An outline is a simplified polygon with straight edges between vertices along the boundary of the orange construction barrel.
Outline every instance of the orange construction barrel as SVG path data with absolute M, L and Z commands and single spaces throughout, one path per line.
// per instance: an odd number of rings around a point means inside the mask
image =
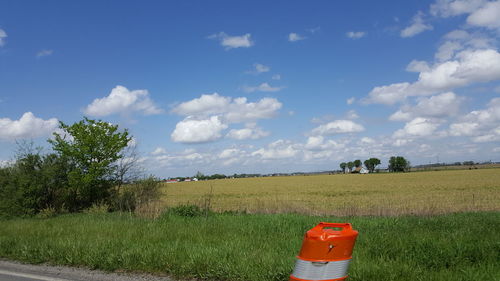
M 352 257 L 352 252 L 358 233 L 349 223 L 330 223 L 320 222 L 317 226 L 306 232 L 300 252 L 298 256 L 294 270 L 290 277 L 290 281 L 305 281 L 312 280 L 335 281 L 346 280 L 348 268 Z

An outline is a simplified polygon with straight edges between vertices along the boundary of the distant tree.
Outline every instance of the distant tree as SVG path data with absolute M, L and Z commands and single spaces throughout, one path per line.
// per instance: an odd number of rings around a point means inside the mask
M 343 163 L 340 163 L 340 168 L 341 168 L 343 173 L 345 173 L 345 172 L 347 165 L 345 162 L 341 162 Z
M 364 163 L 365 167 L 372 173 L 373 173 L 377 165 L 379 165 L 381 163 L 379 159 L 377 158 L 371 158 L 364 161 Z
M 347 165 L 349 172 L 351 172 L 353 167 L 354 167 L 354 163 L 350 161 L 350 162 L 347 163 Z
M 463 164 L 464 165 L 470 166 L 474 165 L 474 161 L 464 161 Z
M 400 156 L 392 156 L 389 161 L 389 171 L 394 172 L 400 172 L 409 171 L 410 166 L 410 162 L 405 159 L 404 157 Z
M 357 159 L 356 161 L 355 159 L 353 163 L 356 168 L 357 168 L 361 167 L 362 163 L 361 160 Z

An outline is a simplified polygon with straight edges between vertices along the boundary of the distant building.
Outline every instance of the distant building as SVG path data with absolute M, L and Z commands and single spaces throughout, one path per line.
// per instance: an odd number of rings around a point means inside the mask
M 362 167 L 358 167 L 354 169 L 351 173 L 369 174 L 367 173 L 369 173 L 369 170 L 364 167 L 360 166 Z

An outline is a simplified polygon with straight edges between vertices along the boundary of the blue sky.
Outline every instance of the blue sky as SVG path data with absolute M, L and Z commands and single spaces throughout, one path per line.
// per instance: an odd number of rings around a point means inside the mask
M 474 0 L 438 0 L 431 1 L 385 1 L 42 1 L 1 1 L 0 6 L 0 163 L 7 163 L 12 158 L 16 140 L 32 139 L 41 146 L 56 128 L 59 120 L 70 124 L 86 116 L 118 124 L 132 133 L 143 164 L 148 171 L 162 177 L 202 173 L 262 173 L 327 170 L 337 169 L 340 162 L 377 156 L 385 166 L 390 155 L 403 155 L 416 165 L 436 162 L 500 160 L 500 54 L 497 46 L 500 33 L 500 1 Z

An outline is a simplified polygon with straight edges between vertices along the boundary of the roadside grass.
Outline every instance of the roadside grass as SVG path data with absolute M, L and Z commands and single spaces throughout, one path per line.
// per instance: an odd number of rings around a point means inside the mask
M 10 259 L 33 263 L 46 263 L 86 267 L 111 271 L 150 272 L 156 274 L 168 274 L 178 278 L 191 278 L 213 280 L 286 281 L 291 272 L 305 232 L 320 221 L 351 222 L 360 233 L 354 252 L 354 258 L 349 272 L 351 281 L 371 281 L 391 280 L 395 281 L 434 280 L 438 281 L 477 280 L 500 280 L 500 238 L 500 212 L 463 213 L 433 216 L 365 217 L 323 217 L 294 214 L 224 214 L 196 215 L 189 217 L 180 216 L 170 212 L 162 215 L 157 219 L 147 219 L 119 213 L 72 214 L 43 219 L 37 218 L 4 220 L 0 221 L 0 258 Z
M 228 210 L 256 213 L 300 213 L 313 215 L 357 216 L 361 215 L 394 216 L 411 214 L 416 215 L 433 215 L 458 212 L 483 211 L 500 211 L 500 169 L 490 169 L 437 171 L 410 173 L 350 174 L 253 178 L 231 179 L 163 184 L 163 204 L 169 207 L 190 204 L 203 205 L 204 198 L 210 195 L 212 209 L 220 212 Z

